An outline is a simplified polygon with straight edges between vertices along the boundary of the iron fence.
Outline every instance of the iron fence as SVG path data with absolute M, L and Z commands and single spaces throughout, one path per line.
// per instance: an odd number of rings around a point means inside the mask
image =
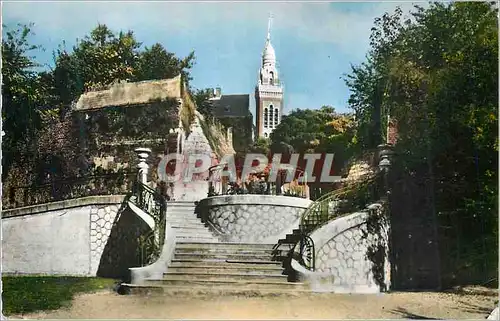
M 3 209 L 10 209 L 70 199 L 90 196 L 103 195 L 112 195 L 127 194 L 131 191 L 133 183 L 137 176 L 137 172 L 122 172 L 118 173 L 68 178 L 61 180 L 55 180 L 44 184 L 32 186 L 17 186 L 7 188 L 4 192 L 2 196 Z
M 155 262 L 159 257 L 164 244 L 166 225 L 166 199 L 159 193 L 150 187 L 138 181 L 134 181 L 132 188 L 132 191 L 128 199 L 132 203 L 138 207 L 153 219 L 154 225 L 150 231 L 140 236 L 138 240 L 139 248 L 138 248 L 141 266 L 149 265 Z
M 306 198 L 308 198 L 308 186 L 295 180 L 291 182 L 287 182 L 283 173 L 278 173 L 276 181 L 269 181 L 268 176 L 259 173 L 251 174 L 245 182 L 240 179 L 229 179 L 229 177 L 221 175 L 225 165 L 223 164 L 214 166 L 209 169 L 209 188 L 208 197 L 223 195 L 254 194 L 265 195 L 279 195 Z

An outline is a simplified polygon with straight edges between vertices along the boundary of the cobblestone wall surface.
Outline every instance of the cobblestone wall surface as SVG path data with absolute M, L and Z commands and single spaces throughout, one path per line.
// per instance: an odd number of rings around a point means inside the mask
M 11 210 L 13 216 L 2 219 L 3 231 L 3 242 L 4 250 L 2 264 L 5 273 L 50 274 L 60 274 L 94 276 L 104 269 L 109 276 L 116 271 L 116 263 L 124 262 L 132 267 L 137 262 L 132 262 L 136 254 L 135 236 L 141 223 L 139 218 L 128 210 L 122 211 L 123 196 L 102 196 L 77 199 L 54 203 L 50 206 L 43 204 L 27 208 Z
M 110 236 L 112 227 L 119 210 L 119 205 L 102 205 L 100 206 L 92 206 L 90 212 L 90 236 L 91 268 L 91 273 L 94 274 L 97 272 L 102 254 Z
M 320 247 L 317 251 L 317 272 L 327 272 L 334 275 L 334 285 L 362 285 L 373 282 L 372 268 L 373 263 L 368 260 L 366 256 L 368 248 L 373 241 L 373 236 L 369 235 L 365 238 L 363 234 L 363 228 L 365 224 L 353 227 L 338 234 Z
M 235 195 L 233 196 L 218 196 L 205 199 L 200 202 L 199 210 L 202 217 L 220 238 L 224 242 L 232 242 L 274 244 L 288 233 L 291 233 L 293 229 L 298 228 L 300 216 L 311 202 L 301 198 L 282 196 L 252 195 Z
M 390 269 L 387 258 L 387 226 L 382 222 L 377 222 L 381 228 L 377 233 L 372 227 L 374 223 L 370 221 L 368 212 L 359 212 L 332 221 L 311 234 L 315 247 L 315 255 L 316 273 L 331 276 L 329 284 L 324 285 L 332 292 L 378 292 L 385 291 L 388 287 Z

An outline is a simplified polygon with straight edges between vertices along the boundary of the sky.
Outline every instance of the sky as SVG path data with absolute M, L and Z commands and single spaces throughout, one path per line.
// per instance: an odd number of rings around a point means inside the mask
M 196 63 L 192 70 L 194 88 L 209 88 L 222 87 L 222 94 L 251 94 L 251 111 L 255 114 L 254 89 L 256 84 L 267 33 L 269 15 L 272 14 L 271 41 L 276 52 L 279 75 L 284 84 L 285 114 L 294 109 L 319 108 L 324 105 L 331 105 L 341 112 L 349 111 L 348 106 L 349 90 L 342 79 L 351 69 L 351 64 L 357 65 L 364 61 L 369 47 L 369 35 L 375 18 L 400 6 L 406 13 L 414 4 L 425 5 L 421 2 L 256 2 L 180 2 L 166 1 L 160 2 L 144 1 L 140 2 L 122 1 L 93 2 L 88 1 L 43 2 L 4 1 L 2 8 L 2 23 L 8 27 L 14 27 L 19 23 L 34 23 L 32 43 L 40 45 L 46 50 L 36 54 L 38 62 L 53 65 L 52 51 L 65 41 L 67 48 L 71 48 L 78 38 L 82 38 L 99 23 L 104 23 L 114 31 L 133 30 L 138 40 L 148 47 L 159 42 L 169 51 L 180 57 L 186 56 L 194 49 L 196 57 Z

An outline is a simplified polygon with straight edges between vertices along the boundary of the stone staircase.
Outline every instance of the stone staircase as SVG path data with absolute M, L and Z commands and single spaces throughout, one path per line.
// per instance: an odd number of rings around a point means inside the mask
M 184 201 L 176 201 L 172 202 L 167 202 L 167 221 L 174 230 L 175 228 L 177 242 L 190 242 L 213 243 L 218 243 L 219 239 L 210 232 L 209 230 L 194 213 L 195 207 L 194 202 Z
M 194 202 L 169 202 L 167 208 L 167 220 L 172 227 L 176 229 L 177 235 L 174 257 L 168 267 L 167 271 L 161 279 L 147 279 L 143 285 L 130 285 L 131 293 L 143 293 L 158 292 L 166 294 L 185 294 L 192 295 L 197 294 L 236 295 L 295 294 L 308 291 L 303 283 L 289 282 L 283 272 L 282 262 L 276 261 L 273 255 L 273 244 L 258 244 L 222 243 L 213 235 L 194 214 Z
M 211 243 L 179 242 L 176 246 L 174 257 L 162 279 L 158 280 L 146 280 L 145 285 L 132 287 L 134 293 L 148 293 L 152 291 L 167 294 L 184 294 L 193 295 L 198 294 L 237 295 L 296 294 L 308 291 L 303 283 L 287 282 L 287 276 L 283 274 L 283 269 L 280 262 L 272 260 L 272 244 Z

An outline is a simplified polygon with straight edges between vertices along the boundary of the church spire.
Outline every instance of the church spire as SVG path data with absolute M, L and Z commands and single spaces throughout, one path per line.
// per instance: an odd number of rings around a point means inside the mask
M 272 21 L 272 15 L 273 14 L 269 13 L 268 23 L 267 38 L 268 43 L 270 40 L 271 23 Z
M 268 138 L 273 131 L 281 122 L 283 109 L 283 88 L 281 84 L 276 65 L 276 55 L 270 39 L 271 38 L 272 14 L 269 13 L 267 33 L 266 41 L 262 55 L 262 64 L 259 73 L 258 83 L 256 87 L 255 97 L 256 101 L 256 125 L 258 137 L 263 137 Z
M 276 58 L 274 49 L 272 45 L 271 46 L 270 36 L 272 19 L 272 15 L 270 12 L 268 22 L 268 29 L 266 42 L 262 57 L 263 57 L 262 65 L 272 65 L 274 66 L 276 62 Z

